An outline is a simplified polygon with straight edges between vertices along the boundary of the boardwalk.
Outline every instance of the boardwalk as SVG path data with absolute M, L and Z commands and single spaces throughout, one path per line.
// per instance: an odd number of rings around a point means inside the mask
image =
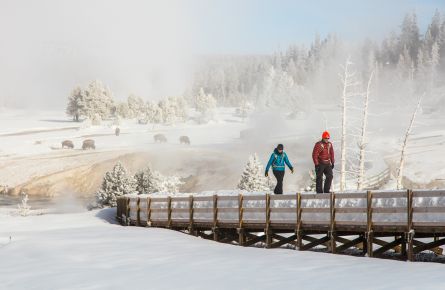
M 308 250 L 324 246 L 330 253 L 343 253 L 349 249 L 353 248 L 370 257 L 380 257 L 394 251 L 399 258 L 414 261 L 417 254 L 426 251 L 431 251 L 438 255 L 443 254 L 440 246 L 445 244 L 445 190 L 408 190 L 387 192 L 373 191 L 350 193 L 276 195 L 257 195 L 199 196 L 177 197 L 173 196 L 159 197 L 132 196 L 118 198 L 117 219 L 123 224 L 152 227 L 162 227 L 185 232 L 208 239 L 243 246 L 263 245 L 269 249 L 289 245 L 299 250 Z

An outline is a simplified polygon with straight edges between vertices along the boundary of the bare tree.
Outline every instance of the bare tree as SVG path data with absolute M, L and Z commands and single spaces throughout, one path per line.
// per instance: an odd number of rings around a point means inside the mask
M 414 122 L 417 114 L 420 107 L 421 102 L 424 95 L 424 93 L 419 99 L 416 106 L 411 118 L 410 123 L 404 137 L 404 140 L 402 145 L 400 161 L 398 170 L 397 171 L 397 189 L 402 189 L 402 181 L 404 165 L 405 161 L 406 149 L 408 143 L 408 139 L 411 134 Z
M 349 57 L 346 61 L 344 66 L 342 66 L 344 73 L 340 75 L 340 78 L 343 86 L 342 93 L 342 122 L 341 145 L 341 157 L 340 180 L 340 191 L 344 191 L 346 188 L 346 163 L 347 159 L 346 152 L 346 139 L 347 131 L 346 133 L 347 119 L 347 112 L 349 100 L 351 96 L 355 95 L 353 88 L 357 86 L 358 82 L 356 80 L 356 74 L 351 68 L 352 63 Z
M 367 144 L 366 141 L 367 130 L 368 120 L 368 116 L 369 98 L 371 90 L 371 85 L 374 74 L 374 69 L 370 74 L 368 82 L 364 101 L 363 116 L 361 129 L 361 133 L 359 147 L 359 168 L 357 184 L 357 190 L 363 190 L 364 177 L 365 169 L 364 171 L 365 157 L 365 153 L 366 153 L 365 149 Z

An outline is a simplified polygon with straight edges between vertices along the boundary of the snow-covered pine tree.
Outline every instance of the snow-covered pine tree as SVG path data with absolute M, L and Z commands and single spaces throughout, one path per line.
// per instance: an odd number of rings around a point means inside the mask
M 139 97 L 134 95 L 130 95 L 127 99 L 127 101 L 129 112 L 130 118 L 133 118 L 140 117 L 140 115 L 144 113 L 145 109 L 145 105 L 143 100 Z
M 103 179 L 101 187 L 96 193 L 96 199 L 98 204 L 102 206 L 109 206 L 113 207 L 117 205 L 116 204 L 117 197 L 127 194 L 135 193 L 137 185 L 136 181 L 133 176 L 129 174 L 125 167 L 119 162 L 113 167 L 113 169 L 106 173 Z
M 268 184 L 267 178 L 264 177 L 264 170 L 263 166 L 259 160 L 256 153 L 250 156 L 247 164 L 242 174 L 237 188 L 241 190 L 252 191 L 270 191 Z
M 200 121 L 203 122 L 207 122 L 213 119 L 214 117 L 215 110 L 216 106 L 216 100 L 211 94 L 207 94 L 205 93 L 203 88 L 201 88 L 198 95 L 195 98 L 195 102 L 196 110 L 201 113 L 201 116 Z
M 78 122 L 80 121 L 80 117 L 84 115 L 85 113 L 85 105 L 86 107 L 85 98 L 85 93 L 80 87 L 76 87 L 72 92 L 68 99 L 68 104 L 66 110 L 67 115 L 73 117 L 74 121 Z
M 99 81 L 97 80 L 91 82 L 85 92 L 86 98 L 86 116 L 91 119 L 92 119 L 95 114 L 100 114 L 101 119 L 105 119 L 109 117 L 115 107 L 112 92 Z
M 135 176 L 135 179 L 137 183 L 137 190 L 138 194 L 149 194 L 159 192 L 177 193 L 182 182 L 175 176 L 164 176 L 160 173 L 156 171 L 152 170 L 150 166 L 149 166 L 138 172 Z
M 168 100 L 173 110 L 174 110 L 175 120 L 181 122 L 185 122 L 187 119 L 187 103 L 184 97 L 180 96 L 178 97 L 169 97 Z
M 147 167 L 142 170 L 141 170 L 134 175 L 135 179 L 137 183 L 137 190 L 138 194 L 148 194 L 159 191 L 159 182 L 155 175 L 150 166 L 147 166 Z
M 176 119 L 175 105 L 171 103 L 169 99 L 164 99 L 159 102 L 158 107 L 162 110 L 162 114 L 163 120 L 162 120 L 164 124 L 168 124 L 170 125 L 175 123 Z
M 118 116 L 122 118 L 127 119 L 132 117 L 132 113 L 131 113 L 127 102 L 119 102 L 116 107 L 116 112 L 117 116 Z

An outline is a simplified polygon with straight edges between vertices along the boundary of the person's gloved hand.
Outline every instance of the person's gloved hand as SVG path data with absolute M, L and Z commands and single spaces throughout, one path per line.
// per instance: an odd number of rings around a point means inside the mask
M 320 167 L 320 165 L 315 165 L 315 171 L 318 172 Z
M 331 165 L 332 169 L 334 169 L 334 164 Z
M 291 173 L 293 174 L 294 172 L 294 168 L 290 168 Z
M 265 172 L 265 177 L 268 177 L 268 172 Z

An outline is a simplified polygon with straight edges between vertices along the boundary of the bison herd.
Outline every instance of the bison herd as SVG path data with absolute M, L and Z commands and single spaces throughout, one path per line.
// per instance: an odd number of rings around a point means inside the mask
M 82 146 L 82 150 L 92 149 L 96 149 L 95 145 L 95 141 L 91 139 L 87 139 L 83 141 Z M 74 149 L 74 143 L 70 140 L 64 140 L 62 143 L 62 149 Z
M 83 141 L 82 146 L 82 150 L 95 149 L 96 149 L 95 142 L 95 141 L 91 139 L 87 139 Z M 167 137 L 163 134 L 155 134 L 153 137 L 155 143 L 167 143 Z M 74 145 L 73 141 L 69 140 L 64 140 L 62 143 L 62 149 L 74 149 Z M 180 136 L 179 139 L 179 143 L 182 144 L 189 145 L 191 144 L 190 139 L 188 136 Z M 121 130 L 117 131 L 117 129 L 115 133 L 118 137 Z
M 157 134 L 153 136 L 153 138 L 155 143 L 167 143 L 168 140 L 164 134 Z M 184 144 L 189 145 L 191 144 L 190 139 L 188 136 L 180 136 L 179 139 L 180 144 Z

